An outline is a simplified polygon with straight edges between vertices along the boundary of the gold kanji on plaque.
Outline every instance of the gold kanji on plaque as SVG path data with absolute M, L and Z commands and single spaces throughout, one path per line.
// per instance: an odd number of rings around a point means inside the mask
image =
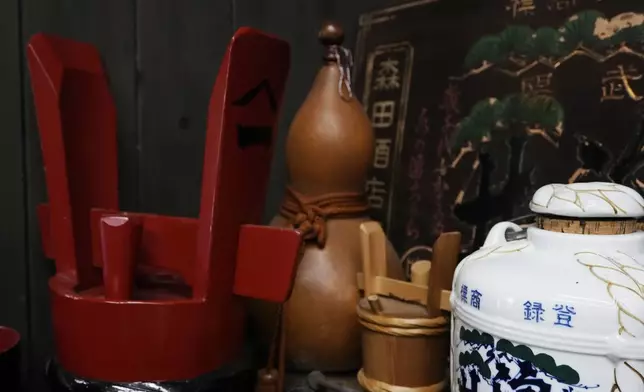
M 374 90 L 392 90 L 400 88 L 400 82 L 399 61 L 394 59 L 388 58 L 388 59 L 380 62 L 378 66 L 378 70 L 374 82 Z
M 623 65 L 617 65 L 614 69 L 608 70 L 602 78 L 602 89 L 601 102 L 610 101 L 622 100 L 628 97 L 636 101 L 640 101 L 643 97 L 636 92 L 633 88 L 631 82 L 642 80 L 642 73 L 640 72 L 633 66 L 624 67 Z
M 395 101 L 391 100 L 381 101 L 374 102 L 372 109 L 372 124 L 374 128 L 388 128 L 393 124 L 395 111 Z
M 555 11 L 560 11 L 567 10 L 576 6 L 577 2 L 577 0 L 548 0 L 547 6 L 548 10 Z
M 385 169 L 389 167 L 391 152 L 391 144 L 392 140 L 387 138 L 377 138 L 375 141 L 375 146 L 373 167 L 380 169 Z
M 553 73 L 545 73 L 531 76 L 527 76 L 521 79 L 521 89 L 522 93 L 526 94 L 539 95 L 548 95 L 552 94 L 551 85 L 552 83 Z
M 523 16 L 534 15 L 536 9 L 535 0 L 509 0 L 509 4 L 506 8 L 506 10 L 511 11 L 514 18 L 519 16 Z
M 366 192 L 368 205 L 372 208 L 378 209 L 382 209 L 384 206 L 385 197 L 388 191 L 385 188 L 385 182 L 376 178 L 375 176 L 365 182 L 365 188 Z

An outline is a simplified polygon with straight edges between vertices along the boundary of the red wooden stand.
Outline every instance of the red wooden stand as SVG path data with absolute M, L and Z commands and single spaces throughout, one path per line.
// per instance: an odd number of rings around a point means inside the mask
M 55 259 L 57 274 L 49 281 L 57 356 L 63 368 L 79 377 L 108 381 L 182 380 L 208 373 L 233 360 L 241 349 L 244 327 L 244 313 L 241 296 L 279 302 L 288 298 L 301 243 L 300 234 L 296 231 L 255 225 L 261 221 L 276 131 L 276 124 L 290 62 L 288 43 L 244 27 L 235 34 L 227 50 L 216 81 L 209 106 L 200 213 L 197 219 L 124 212 L 118 209 L 116 115 L 98 52 L 90 45 L 41 34 L 31 37 L 27 53 L 45 166 L 49 203 L 38 208 L 44 250 L 47 257 Z

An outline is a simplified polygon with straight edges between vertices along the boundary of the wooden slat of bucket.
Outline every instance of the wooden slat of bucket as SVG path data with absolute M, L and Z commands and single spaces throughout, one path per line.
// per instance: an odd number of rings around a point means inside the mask
M 375 282 L 375 278 L 379 276 L 387 277 L 386 250 L 386 237 L 379 223 L 374 221 L 368 221 L 360 225 L 360 234 L 362 257 L 362 264 L 364 280 L 364 292 L 365 298 L 376 293 Z
M 429 313 L 426 307 L 420 304 L 409 303 L 390 298 L 380 297 L 379 301 L 383 310 L 371 320 L 375 326 L 371 329 L 365 326 L 365 318 L 361 317 L 363 325 L 363 372 L 368 378 L 396 386 L 409 388 L 416 387 L 426 387 L 438 384 L 445 379 L 449 349 L 449 333 L 447 321 L 443 316 L 433 319 L 428 318 Z M 418 333 L 405 336 L 387 333 L 389 329 L 398 330 L 426 330 L 426 334 Z M 372 313 L 366 297 L 359 302 L 360 309 L 359 314 Z M 401 321 L 395 321 L 403 319 L 408 324 L 406 329 Z M 394 326 L 399 324 L 400 328 Z
M 429 278 L 427 305 L 430 317 L 436 317 L 441 315 L 441 296 L 443 290 L 451 288 L 454 273 L 458 260 L 460 252 L 461 234 L 457 232 L 442 233 L 434 244 L 432 260 L 432 271 Z

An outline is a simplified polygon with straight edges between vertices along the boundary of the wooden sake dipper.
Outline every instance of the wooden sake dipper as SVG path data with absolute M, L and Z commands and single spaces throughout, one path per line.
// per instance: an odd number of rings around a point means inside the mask
M 341 47 L 344 37 L 341 27 L 333 23 L 326 23 L 317 35 L 324 48 L 323 65 L 317 75 L 308 95 L 291 124 L 286 144 L 286 158 L 290 182 L 280 213 L 272 221 L 272 225 L 286 227 L 293 226 L 302 231 L 307 241 L 304 253 L 298 269 L 292 295 L 285 310 L 286 346 L 286 364 L 291 370 L 332 372 L 358 370 L 361 362 L 360 327 L 355 314 L 355 307 L 360 297 L 355 276 L 361 269 L 360 224 L 368 220 L 368 210 L 364 193 L 366 178 L 369 167 L 373 164 L 374 136 L 370 121 L 351 88 L 350 77 L 350 53 Z M 275 316 L 275 309 L 266 304 L 254 304 L 250 311 L 261 334 L 269 337 Z M 388 245 L 387 260 L 388 274 L 399 279 L 404 278 L 402 268 L 392 247 Z

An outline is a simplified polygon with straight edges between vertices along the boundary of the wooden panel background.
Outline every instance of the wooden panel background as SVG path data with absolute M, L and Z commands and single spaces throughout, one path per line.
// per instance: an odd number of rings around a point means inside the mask
M 271 185 L 266 203 L 266 220 L 272 215 L 279 205 L 286 180 L 283 146 L 289 122 L 307 93 L 320 62 L 321 50 L 316 38 L 321 21 L 332 19 L 341 22 L 346 32 L 346 46 L 354 48 L 360 14 L 396 2 L 391 0 L 255 0 L 1 0 L 0 5 L 0 100 L 0 177 L 2 184 L 0 195 L 0 211 L 3 221 L 0 227 L 0 324 L 18 329 L 23 337 L 23 357 L 31 391 L 47 391 L 42 376 L 46 360 L 53 355 L 47 280 L 53 272 L 53 264 L 42 257 L 39 233 L 36 223 L 35 206 L 46 199 L 39 142 L 28 75 L 24 58 L 25 44 L 35 32 L 45 32 L 95 44 L 101 52 L 118 112 L 119 164 L 121 206 L 125 209 L 185 216 L 197 216 L 207 107 L 212 86 L 225 48 L 235 29 L 241 26 L 252 26 L 280 36 L 290 42 L 292 49 L 291 71 L 281 118 L 278 145 L 271 173 Z
M 29 335 L 28 316 L 30 305 L 28 298 L 27 228 L 25 203 L 26 203 L 24 168 L 25 161 L 23 145 L 22 94 L 22 72 L 21 68 L 22 48 L 20 36 L 20 7 L 19 0 L 0 1 L 0 52 L 2 56 L 0 63 L 0 201 L 0 261 L 0 325 L 7 325 L 20 331 L 28 341 Z

